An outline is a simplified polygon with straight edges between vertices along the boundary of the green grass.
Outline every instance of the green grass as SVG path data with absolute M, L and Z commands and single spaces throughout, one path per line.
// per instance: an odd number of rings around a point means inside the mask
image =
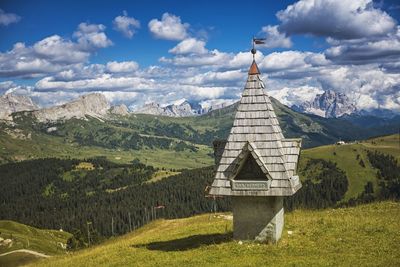
M 39 256 L 36 256 L 29 253 L 21 252 L 17 252 L 15 253 L 14 253 L 3 256 L 0 257 L 0 266 L 2 267 L 11 266 L 15 267 L 16 266 L 21 266 L 27 264 L 36 260 L 40 258 Z
M 197 152 L 185 151 L 174 151 L 157 149 L 151 150 L 141 150 L 137 152 L 135 158 L 139 158 L 142 163 L 156 167 L 163 167 L 173 169 L 190 168 L 188 169 L 209 166 L 213 164 L 213 159 L 209 155 L 212 151 L 210 147 L 198 145 L 199 149 Z
M 240 244 L 232 239 L 232 220 L 227 220 L 224 216 L 202 215 L 189 218 L 174 220 L 162 220 L 156 221 L 136 231 L 117 238 L 111 239 L 100 245 L 63 256 L 59 256 L 34 262 L 34 266 L 365 266 L 400 266 L 400 253 L 398 246 L 400 239 L 398 232 L 400 228 L 400 204 L 393 202 L 381 202 L 350 208 L 330 209 L 318 211 L 298 210 L 285 215 L 285 226 L 282 238 L 277 245 L 257 244 L 249 241 Z M 294 234 L 288 235 L 289 229 Z
M 146 164 L 156 167 L 164 167 L 172 169 L 194 168 L 212 165 L 213 159 L 208 155 L 212 152 L 212 148 L 202 145 L 195 145 L 199 148 L 197 152 L 188 151 L 188 150 L 178 152 L 173 150 L 149 149 L 134 150 L 110 149 L 92 146 L 81 146 L 75 143 L 65 143 L 61 137 L 52 136 L 40 134 L 32 134 L 32 139 L 24 140 L 12 138 L 11 136 L 3 132 L 0 132 L 0 161 L 16 161 L 39 158 L 57 157 L 58 158 L 75 158 L 82 159 L 91 158 L 99 156 L 105 156 L 108 160 L 119 163 L 128 163 L 137 158 Z
M 400 157 L 400 148 L 397 147 L 399 135 L 391 135 L 389 136 L 376 138 L 361 142 L 357 144 L 335 145 L 329 145 L 303 150 L 301 155 L 299 167 L 300 169 L 304 167 L 308 159 L 312 158 L 328 160 L 335 162 L 339 168 L 345 171 L 349 181 L 349 188 L 345 196 L 345 201 L 353 197 L 357 197 L 364 189 L 365 184 L 369 181 L 373 182 L 375 190 L 377 188 L 376 171 L 370 164 L 367 157 L 367 150 L 376 150 L 385 153 L 390 154 L 399 159 Z M 359 160 L 357 160 L 357 155 L 360 155 L 360 159 L 364 162 L 365 168 L 360 165 Z
M 370 150 L 375 150 L 382 153 L 389 154 L 393 156 L 399 161 L 400 161 L 400 137 L 399 133 L 394 135 L 384 136 L 370 139 L 363 142 L 362 143 L 363 147 Z
M 70 233 L 64 231 L 54 230 L 40 229 L 19 223 L 12 221 L 0 220 L 0 236 L 5 239 L 12 239 L 13 243 L 11 247 L 0 246 L 0 254 L 11 251 L 19 249 L 28 249 L 36 251 L 42 253 L 50 255 L 60 254 L 65 252 L 58 243 L 62 243 L 65 244 L 67 240 L 71 235 Z
M 165 170 L 160 170 L 156 172 L 155 172 L 151 178 L 148 182 L 156 182 L 168 177 L 182 173 L 180 172 Z

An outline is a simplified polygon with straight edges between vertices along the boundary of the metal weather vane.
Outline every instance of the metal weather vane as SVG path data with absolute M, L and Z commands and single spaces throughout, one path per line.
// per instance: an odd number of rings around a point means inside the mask
M 253 37 L 252 42 L 252 47 L 251 52 L 253 55 L 253 60 L 254 60 L 256 52 L 257 52 L 255 48 L 256 43 L 257 45 L 260 44 L 265 44 L 265 40 L 267 39 L 263 38 L 257 38 Z

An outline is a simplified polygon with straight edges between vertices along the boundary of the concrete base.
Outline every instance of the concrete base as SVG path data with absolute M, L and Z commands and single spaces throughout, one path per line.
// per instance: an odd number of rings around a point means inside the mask
M 283 230 L 284 220 L 283 197 L 250 197 L 232 196 L 234 239 L 247 240 L 255 240 L 261 242 L 269 242 L 276 243 L 280 238 Z

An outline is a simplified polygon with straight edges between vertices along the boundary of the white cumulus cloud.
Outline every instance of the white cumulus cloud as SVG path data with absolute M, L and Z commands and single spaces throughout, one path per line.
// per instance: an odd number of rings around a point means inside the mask
M 265 26 L 262 28 L 262 32 L 265 33 L 265 43 L 263 46 L 267 48 L 276 48 L 274 47 L 290 48 L 292 45 L 292 43 L 289 36 L 288 38 L 285 33 L 283 33 L 279 32 L 278 27 L 277 25 L 273 26 L 267 25 L 269 26 Z
M 291 5 L 284 10 L 278 12 L 277 16 L 281 23 L 278 29 L 289 34 L 309 34 L 319 36 L 331 37 L 337 39 L 355 39 L 359 38 L 385 35 L 394 30 L 396 24 L 395 20 L 382 10 L 375 8 L 372 0 L 301 0 Z
M 76 37 L 81 48 L 87 50 L 92 50 L 98 48 L 104 48 L 112 45 L 112 41 L 108 38 L 104 32 L 105 30 L 105 26 L 101 24 L 96 24 L 80 23 L 78 26 L 78 30 L 74 33 L 74 37 Z
M 53 35 L 42 40 L 38 42 L 33 45 L 33 52 L 42 58 L 46 58 L 54 62 L 70 64 L 86 61 L 89 55 L 86 51 L 82 51 L 76 48 L 76 44 L 69 40 L 64 39 L 57 35 Z
M 191 26 L 187 23 L 182 23 L 180 17 L 168 13 L 164 13 L 161 20 L 156 19 L 152 19 L 148 24 L 149 29 L 156 38 L 170 40 L 182 40 L 188 36 L 187 29 Z
M 397 32 L 381 38 L 361 39 L 352 41 L 334 40 L 329 39 L 328 41 L 333 45 L 325 51 L 326 57 L 336 62 L 352 64 L 364 64 L 373 62 L 382 64 L 385 63 L 390 63 L 397 64 L 400 60 L 400 26 L 397 27 Z
M 167 63 L 178 66 L 192 67 L 197 66 L 219 66 L 230 60 L 230 55 L 226 53 L 218 51 L 219 50 L 215 49 L 205 54 L 201 54 L 197 55 L 196 54 L 182 55 L 178 55 L 172 58 L 161 57 L 159 62 Z
M 289 87 L 285 87 L 274 90 L 267 90 L 268 94 L 287 106 L 297 105 L 302 103 L 306 101 L 311 101 L 315 98 L 316 94 L 322 93 L 324 91 L 319 87 L 317 87 L 305 85 L 303 86 Z
M 72 68 L 76 67 L 87 62 L 91 54 L 101 48 L 107 47 L 112 44 L 104 32 L 105 26 L 98 24 L 93 24 L 81 23 L 73 36 L 77 39 L 76 40 L 63 38 L 58 35 L 53 35 L 45 38 L 35 43 L 30 47 L 21 42 L 15 43 L 11 50 L 4 52 L 0 52 L 0 77 L 39 77 L 48 74 L 55 73 Z
M 125 37 L 130 38 L 132 38 L 136 32 L 136 30 L 140 28 L 140 21 L 132 17 L 129 17 L 126 11 L 123 11 L 123 15 L 122 16 L 118 16 L 114 18 L 113 23 L 114 29 L 122 33 Z
M 192 54 L 190 53 L 197 54 L 204 54 L 208 52 L 208 51 L 205 47 L 206 43 L 204 41 L 195 39 L 196 38 L 189 38 L 182 41 L 173 48 L 169 50 L 170 53 L 177 54 Z
M 138 63 L 137 63 L 133 61 L 127 61 L 119 62 L 113 61 L 107 63 L 107 69 L 109 72 L 116 73 L 127 73 L 136 71 L 139 67 Z

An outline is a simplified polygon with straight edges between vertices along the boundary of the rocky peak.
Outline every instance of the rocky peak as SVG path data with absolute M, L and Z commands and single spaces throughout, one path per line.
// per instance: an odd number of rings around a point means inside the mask
M 73 118 L 84 118 L 88 115 L 94 117 L 100 118 L 106 115 L 111 106 L 103 94 L 99 93 L 93 93 L 87 95 L 81 96 L 77 99 L 59 106 L 52 107 L 34 111 L 34 115 L 38 120 L 43 122 L 48 121 L 67 120 Z
M 175 104 L 167 106 L 166 108 L 171 111 L 172 115 L 173 113 L 175 117 L 183 117 L 196 115 L 197 113 L 195 109 L 193 107 L 188 101 L 185 101 L 178 105 L 175 105 Z
M 10 115 L 15 112 L 24 111 L 28 111 L 38 109 L 38 106 L 34 103 L 30 97 L 22 95 L 17 95 L 11 93 L 0 96 L 0 119 L 9 120 L 13 119 Z
M 134 112 L 136 113 L 143 114 L 160 115 L 164 115 L 165 110 L 158 104 L 154 102 L 152 102 L 146 104 L 139 109 Z
M 110 109 L 110 113 L 112 114 L 124 116 L 125 115 L 129 115 L 129 111 L 126 105 L 124 104 L 123 104 L 116 106 L 112 106 Z
M 141 108 L 135 111 L 134 113 L 138 113 L 156 115 L 175 117 L 183 117 L 201 115 L 209 112 L 213 110 L 219 109 L 227 106 L 226 102 L 214 105 L 207 105 L 204 107 L 200 104 L 196 102 L 192 102 L 185 100 L 182 102 L 178 102 L 174 104 L 168 105 L 163 107 L 159 104 L 153 102 L 145 105 Z
M 354 104 L 351 103 L 349 99 L 345 94 L 341 93 L 337 93 L 331 90 L 328 90 L 323 93 L 316 95 L 313 101 L 307 101 L 297 106 L 291 107 L 295 110 L 300 112 L 314 114 L 323 117 L 329 118 L 333 118 L 340 117 L 346 114 L 350 114 L 355 113 L 357 109 Z
M 160 105 L 156 103 L 152 102 L 145 105 L 141 108 L 135 111 L 135 113 L 149 114 L 154 115 L 166 116 L 175 117 L 181 117 L 192 116 L 197 114 L 197 112 L 193 107 L 195 106 L 187 101 L 183 101 L 182 103 L 178 104 L 173 104 L 163 107 Z

